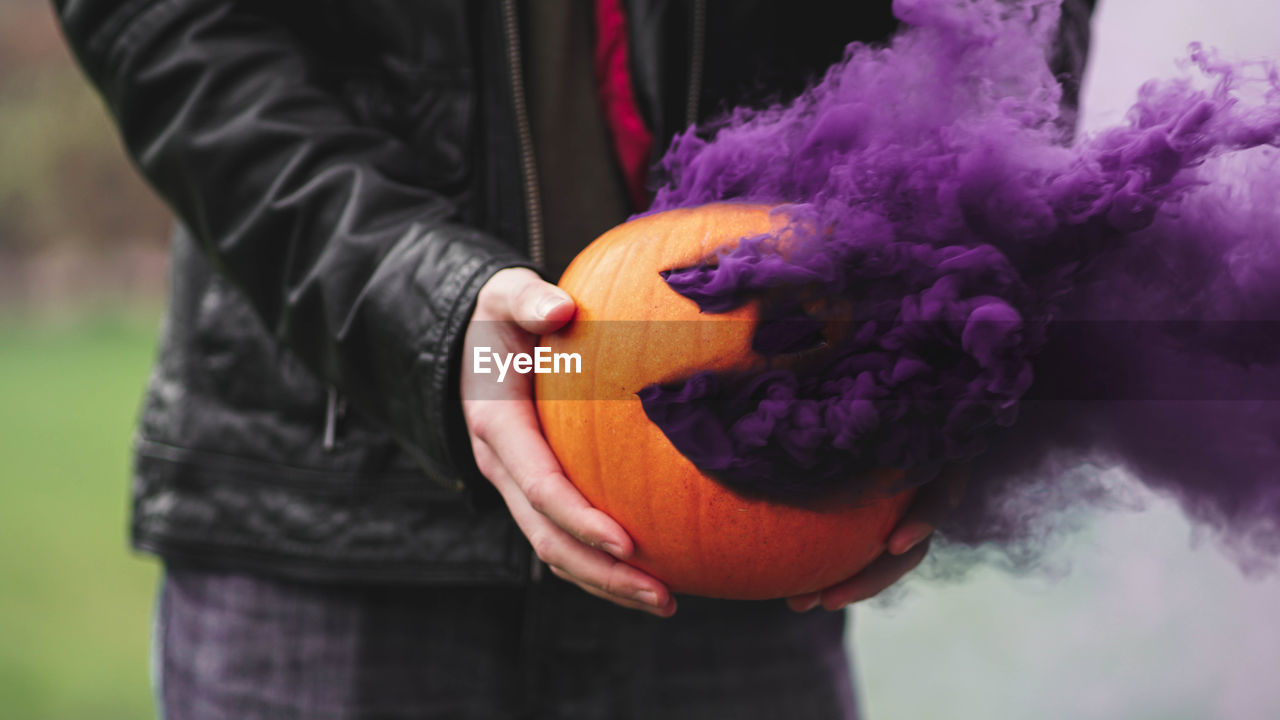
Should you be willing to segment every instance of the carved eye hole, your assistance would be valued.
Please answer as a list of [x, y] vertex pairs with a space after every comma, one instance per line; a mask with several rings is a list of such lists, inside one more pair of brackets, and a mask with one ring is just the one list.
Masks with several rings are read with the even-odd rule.
[[697, 265], [660, 271], [660, 276], [674, 291], [696, 303], [702, 312], [719, 313], [732, 311], [749, 302], [758, 302], [760, 314], [752, 339], [752, 351], [759, 355], [770, 357], [801, 355], [825, 348], [829, 345], [826, 333], [830, 320], [820, 319], [816, 315], [830, 315], [830, 310], [823, 299], [815, 299], [798, 304], [795, 296], [787, 297], [778, 292], [740, 289], [736, 292], [727, 292], [710, 279], [718, 266], [710, 262]]

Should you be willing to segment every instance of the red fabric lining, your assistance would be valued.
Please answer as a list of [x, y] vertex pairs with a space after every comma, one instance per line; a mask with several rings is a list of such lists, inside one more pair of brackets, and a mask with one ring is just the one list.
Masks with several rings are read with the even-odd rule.
[[621, 166], [629, 197], [636, 212], [643, 211], [649, 205], [650, 197], [645, 185], [649, 168], [649, 161], [653, 138], [640, 113], [631, 80], [629, 62], [629, 43], [626, 18], [619, 0], [597, 0], [595, 4], [596, 16], [596, 34], [594, 63], [598, 97], [610, 132], [615, 153]]

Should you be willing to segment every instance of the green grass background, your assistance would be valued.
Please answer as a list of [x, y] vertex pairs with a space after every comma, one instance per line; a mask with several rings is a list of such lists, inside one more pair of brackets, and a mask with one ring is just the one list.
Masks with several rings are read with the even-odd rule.
[[152, 717], [148, 675], [149, 624], [157, 573], [155, 563], [127, 552], [126, 529], [130, 435], [154, 346], [156, 312], [115, 312], [83, 318], [0, 317], [0, 531], [0, 717], [28, 720], [106, 720]]

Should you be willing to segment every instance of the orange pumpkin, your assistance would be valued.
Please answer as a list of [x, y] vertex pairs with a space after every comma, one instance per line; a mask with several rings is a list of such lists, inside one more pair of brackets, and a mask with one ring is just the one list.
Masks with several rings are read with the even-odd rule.
[[[911, 491], [857, 499], [831, 497], [801, 507], [745, 496], [700, 473], [646, 416], [636, 392], [651, 384], [679, 379], [699, 370], [744, 369], [763, 363], [750, 349], [756, 309], [752, 304], [724, 314], [706, 314], [667, 286], [659, 271], [694, 265], [739, 239], [780, 229], [785, 220], [759, 205], [717, 204], [669, 211], [632, 220], [605, 233], [575, 258], [559, 283], [577, 302], [577, 315], [566, 328], [539, 341], [557, 353], [579, 353], [582, 373], [535, 374], [537, 407], [543, 430], [566, 474], [587, 500], [617, 520], [635, 541], [633, 564], [665, 582], [673, 591], [721, 598], [758, 599], [784, 597], [822, 589], [853, 575], [882, 552], [885, 540], [912, 497]], [[894, 470], [881, 473], [886, 484], [899, 477]]]

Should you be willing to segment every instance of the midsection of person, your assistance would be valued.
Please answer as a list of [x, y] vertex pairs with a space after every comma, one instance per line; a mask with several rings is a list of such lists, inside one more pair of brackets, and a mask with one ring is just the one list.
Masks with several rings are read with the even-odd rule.
[[[183, 225], [175, 240], [172, 301], [139, 429], [134, 488], [133, 543], [164, 558], [168, 569], [159, 607], [161, 698], [167, 718], [262, 717], [854, 717], [842, 614], [793, 614], [782, 601], [743, 603], [697, 599], [658, 603], [647, 614], [599, 600], [544, 569], [508, 509], [512, 498], [477, 469], [455, 358], [485, 286], [534, 266], [526, 255], [540, 242], [548, 280], [597, 234], [643, 208], [623, 174], [615, 136], [599, 106], [597, 22], [611, 7], [626, 25], [628, 79], [656, 161], [672, 136], [737, 104], [797, 94], [854, 40], [881, 41], [894, 27], [889, 3], [510, 0], [435, 2], [59, 3], [69, 40], [116, 115], [128, 148]], [[287, 145], [299, 162], [272, 166], [274, 152]], [[188, 95], [208, 114], [178, 113]], [[275, 195], [287, 174], [297, 192]]]

